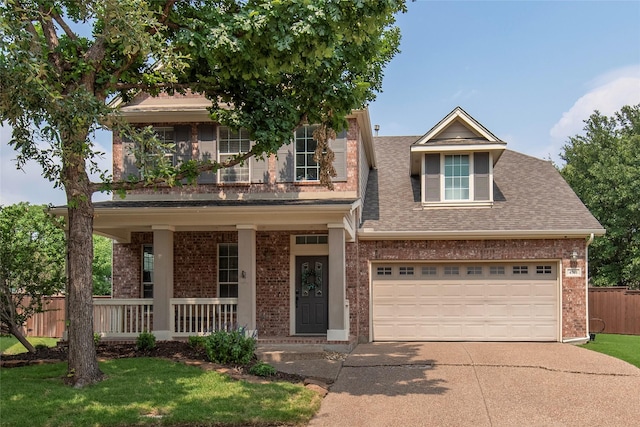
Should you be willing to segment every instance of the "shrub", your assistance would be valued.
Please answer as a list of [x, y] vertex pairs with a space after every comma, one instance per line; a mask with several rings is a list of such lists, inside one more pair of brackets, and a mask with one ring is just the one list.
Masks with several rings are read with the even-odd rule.
[[136, 346], [137, 350], [142, 351], [147, 351], [151, 350], [155, 348], [156, 342], [156, 337], [152, 333], [148, 332], [142, 332], [137, 338], [136, 342]]
[[225, 331], [217, 331], [205, 338], [205, 347], [208, 359], [213, 362], [224, 364], [248, 364], [252, 359], [254, 355], [256, 344], [255, 338], [251, 337], [245, 337], [243, 330], [229, 332]]
[[250, 368], [249, 372], [253, 375], [264, 377], [272, 376], [276, 374], [276, 369], [272, 366], [266, 363], [259, 361], [254, 365]]
[[93, 339], [95, 346], [98, 346], [101, 340], [101, 334], [97, 333], [94, 333], [93, 335]]
[[37, 343], [34, 348], [37, 350], [42, 350], [50, 348], [45, 344], [43, 343]]
[[201, 336], [189, 336], [188, 339], [188, 345], [193, 348], [199, 350], [204, 350], [205, 348], [205, 341], [206, 341], [205, 337]]

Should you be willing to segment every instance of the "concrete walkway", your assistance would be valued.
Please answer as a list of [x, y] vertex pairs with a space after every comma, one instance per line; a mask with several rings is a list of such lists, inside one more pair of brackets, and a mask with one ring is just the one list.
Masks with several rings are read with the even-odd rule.
[[314, 426], [600, 426], [640, 426], [640, 369], [617, 359], [575, 346], [557, 343], [373, 343], [359, 345], [346, 359], [319, 412], [309, 425]]

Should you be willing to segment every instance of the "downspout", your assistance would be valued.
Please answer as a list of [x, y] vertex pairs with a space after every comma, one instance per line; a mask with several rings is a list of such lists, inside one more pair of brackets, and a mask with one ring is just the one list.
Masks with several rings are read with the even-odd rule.
[[585, 248], [585, 287], [586, 297], [585, 301], [587, 302], [586, 311], [586, 327], [588, 334], [590, 340], [591, 338], [589, 327], [589, 296], [588, 291], [589, 293], [589, 280], [588, 257], [588, 249], [590, 245], [594, 239], [594, 233], [591, 233], [586, 243]]

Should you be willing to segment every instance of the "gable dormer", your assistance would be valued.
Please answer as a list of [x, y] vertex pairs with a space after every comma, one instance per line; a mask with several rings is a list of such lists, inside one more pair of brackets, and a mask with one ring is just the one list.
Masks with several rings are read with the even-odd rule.
[[493, 204], [493, 167], [506, 147], [506, 143], [500, 140], [461, 108], [457, 107], [410, 147], [411, 176], [421, 176], [421, 196], [423, 207], [457, 206], [489, 206]]

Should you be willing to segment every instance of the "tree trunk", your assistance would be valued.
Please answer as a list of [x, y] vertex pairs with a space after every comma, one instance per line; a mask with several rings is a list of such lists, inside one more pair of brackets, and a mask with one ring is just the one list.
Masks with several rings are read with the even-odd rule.
[[13, 325], [9, 325], [10, 333], [27, 349], [29, 353], [35, 353], [36, 351], [34, 347], [26, 338], [23, 334], [19, 327], [15, 326], [17, 325], [11, 324]]
[[78, 388], [101, 381], [103, 374], [99, 369], [93, 335], [92, 273], [93, 245], [92, 237], [93, 231], [93, 207], [88, 177], [86, 171], [84, 160], [81, 155], [74, 153], [69, 155], [64, 163], [63, 175], [68, 205], [68, 273], [67, 296], [69, 304], [68, 316], [69, 324], [68, 335], [69, 345], [68, 374], [69, 382]]

